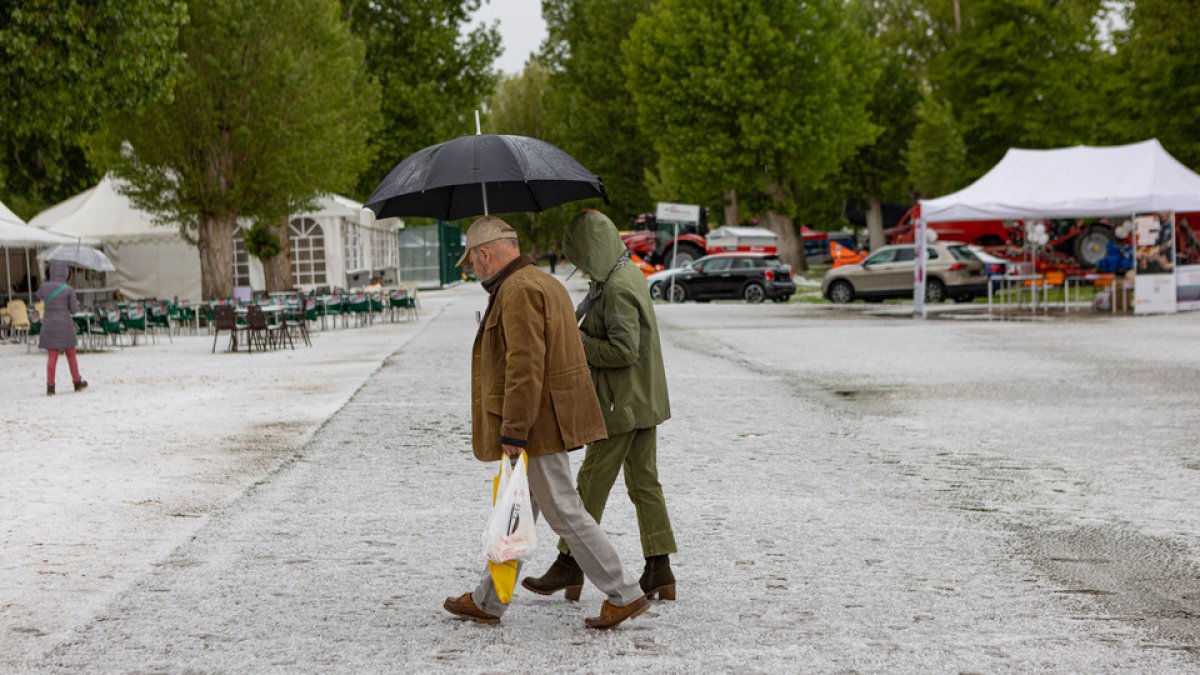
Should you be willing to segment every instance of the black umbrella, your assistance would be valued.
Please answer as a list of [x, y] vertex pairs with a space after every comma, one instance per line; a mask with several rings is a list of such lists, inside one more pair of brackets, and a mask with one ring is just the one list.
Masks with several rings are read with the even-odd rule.
[[424, 216], [450, 220], [490, 213], [539, 212], [562, 203], [591, 198], [608, 199], [601, 180], [562, 150], [544, 141], [524, 136], [478, 134], [462, 137], [425, 148], [409, 156], [392, 170], [365, 203], [380, 218], [399, 216]]

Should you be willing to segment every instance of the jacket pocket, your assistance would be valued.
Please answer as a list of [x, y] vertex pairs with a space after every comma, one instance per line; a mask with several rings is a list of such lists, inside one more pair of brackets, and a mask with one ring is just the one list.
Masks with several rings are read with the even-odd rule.
[[485, 413], [492, 414], [498, 416], [503, 416], [504, 395], [500, 394], [486, 394], [484, 397], [483, 406]]

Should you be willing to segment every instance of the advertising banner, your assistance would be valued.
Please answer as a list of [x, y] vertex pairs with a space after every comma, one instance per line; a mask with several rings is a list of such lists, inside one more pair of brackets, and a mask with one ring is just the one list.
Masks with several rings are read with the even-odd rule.
[[1173, 313], [1177, 311], [1175, 260], [1175, 239], [1174, 217], [1172, 213], [1136, 215], [1134, 219], [1135, 253], [1135, 314], [1160, 313]]
[[1200, 225], [1194, 217], [1176, 213], [1176, 263], [1177, 307], [1178, 311], [1189, 311], [1200, 310], [1200, 235], [1197, 231]]

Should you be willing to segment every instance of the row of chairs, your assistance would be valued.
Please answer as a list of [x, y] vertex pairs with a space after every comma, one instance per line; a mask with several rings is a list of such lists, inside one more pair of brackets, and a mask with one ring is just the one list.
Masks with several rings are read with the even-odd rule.
[[248, 353], [258, 347], [261, 352], [268, 349], [283, 348], [285, 344], [294, 350], [295, 346], [292, 336], [293, 331], [297, 332], [306, 344], [311, 346], [307, 328], [308, 316], [297, 311], [290, 321], [287, 313], [267, 315], [259, 305], [247, 305], [245, 319], [241, 322], [233, 305], [217, 305], [213, 308], [213, 318], [212, 322], [214, 338], [212, 352], [214, 351], [221, 332], [225, 331], [229, 333], [229, 351], [238, 351], [239, 336], [244, 336]]

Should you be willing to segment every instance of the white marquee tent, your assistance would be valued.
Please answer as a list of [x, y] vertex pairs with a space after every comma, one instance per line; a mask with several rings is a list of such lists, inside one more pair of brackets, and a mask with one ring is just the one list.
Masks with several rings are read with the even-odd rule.
[[[176, 225], [156, 225], [151, 215], [134, 207], [128, 198], [119, 192], [115, 178], [106, 175], [98, 185], [36, 215], [30, 223], [51, 233], [97, 239], [118, 270], [109, 275], [109, 285], [130, 299], [147, 297], [201, 299], [201, 276], [198, 249], [184, 239]], [[293, 268], [299, 287], [345, 286], [387, 267], [387, 251], [389, 237], [392, 250], [396, 251], [395, 223], [359, 223], [363, 212], [359, 203], [337, 195], [321, 196], [317, 209], [292, 218]], [[246, 254], [239, 235], [234, 237], [235, 285], [260, 291], [264, 286], [261, 263]]]
[[953, 194], [920, 202], [922, 216], [926, 222], [966, 220], [1027, 220], [1051, 218], [1125, 216], [1140, 213], [1180, 211], [1200, 211], [1200, 177], [1169, 154], [1155, 138], [1135, 144], [1107, 147], [1080, 146], [1045, 150], [1010, 149], [1000, 163], [973, 184]]

